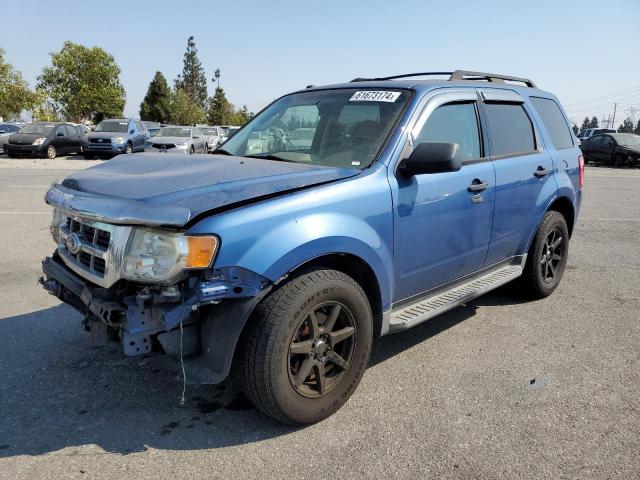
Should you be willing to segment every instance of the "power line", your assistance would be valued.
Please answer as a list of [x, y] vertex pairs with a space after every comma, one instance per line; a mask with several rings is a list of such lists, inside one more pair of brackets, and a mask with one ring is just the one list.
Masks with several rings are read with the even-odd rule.
[[[599, 96], [593, 97], [578, 101], [574, 102], [567, 103], [567, 105], [587, 104], [592, 102], [611, 97], [617, 97], [621, 95], [625, 95], [629, 93], [633, 93], [635, 95], [640, 89], [640, 85], [636, 85], [628, 88], [607, 94]], [[608, 101], [613, 101], [612, 99]]]

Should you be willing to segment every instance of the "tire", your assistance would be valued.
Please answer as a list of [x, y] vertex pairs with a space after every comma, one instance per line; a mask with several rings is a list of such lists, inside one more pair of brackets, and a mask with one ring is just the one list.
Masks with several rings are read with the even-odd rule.
[[125, 148], [125, 154], [129, 155], [133, 153], [133, 147], [131, 143], [127, 143], [126, 147]]
[[83, 153], [84, 158], [87, 160], [91, 160], [95, 159], [95, 155], [86, 153]]
[[614, 158], [613, 165], [617, 168], [622, 168], [626, 166], [627, 160], [626, 156], [621, 154], [617, 154]]
[[51, 145], [50, 144], [47, 148], [45, 155], [46, 155], [46, 158], [51, 159], [55, 159], [57, 155], [57, 152], [55, 146]]
[[192, 155], [195, 153], [195, 147], [192, 145], [190, 149], [189, 154]]
[[[373, 336], [373, 326], [371, 309], [365, 294], [357, 282], [345, 274], [334, 270], [318, 269], [302, 273], [292, 278], [266, 297], [256, 309], [244, 335], [240, 360], [240, 378], [245, 394], [260, 411], [280, 422], [297, 425], [317, 422], [333, 414], [349, 399], [360, 381], [368, 364]], [[327, 322], [334, 323], [327, 329]]]
[[204, 154], [208, 154], [209, 153], [209, 149], [208, 144], [205, 144], [203, 151]]
[[536, 233], [529, 251], [525, 267], [520, 282], [521, 292], [530, 298], [541, 299], [551, 295], [560, 283], [568, 259], [569, 235], [567, 224], [563, 215], [556, 211], [549, 211], [544, 216]]

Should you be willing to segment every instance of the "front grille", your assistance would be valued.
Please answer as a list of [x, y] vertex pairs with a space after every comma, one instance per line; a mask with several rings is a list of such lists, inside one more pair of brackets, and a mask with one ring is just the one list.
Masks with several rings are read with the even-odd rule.
[[153, 143], [152, 146], [153, 148], [160, 149], [170, 149], [175, 148], [175, 144], [167, 144]]
[[109, 138], [90, 138], [89, 141], [90, 143], [107, 144], [111, 145], [111, 139]]
[[[74, 218], [68, 217], [65, 222], [62, 231], [62, 239], [59, 247], [64, 251], [66, 259], [92, 274], [100, 278], [104, 278], [106, 271], [106, 257], [110, 245], [112, 232], [106, 229], [111, 226], [104, 224], [87, 221], [80, 218]], [[80, 247], [78, 251], [74, 253], [70, 251], [67, 243], [67, 239], [74, 234], [80, 239]]]

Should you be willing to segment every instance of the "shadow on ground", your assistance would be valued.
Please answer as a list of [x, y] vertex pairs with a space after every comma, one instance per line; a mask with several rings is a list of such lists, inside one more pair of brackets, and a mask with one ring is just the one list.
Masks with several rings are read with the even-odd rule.
[[[0, 396], [2, 407], [0, 419], [0, 458], [21, 455], [36, 455], [55, 452], [68, 447], [89, 446], [97, 452], [105, 451], [121, 454], [145, 451], [149, 447], [172, 450], [217, 448], [256, 442], [294, 432], [294, 428], [278, 424], [259, 414], [239, 391], [231, 379], [218, 386], [186, 386], [185, 405], [180, 405], [182, 382], [176, 374], [154, 367], [150, 358], [126, 358], [114, 347], [91, 347], [88, 336], [80, 328], [80, 315], [64, 304], [52, 308], [0, 320]], [[477, 309], [476, 302], [456, 309], [408, 331], [382, 338], [375, 343], [370, 364], [374, 366], [472, 317]], [[512, 299], [502, 291], [480, 299], [487, 304], [509, 303]], [[63, 454], [75, 455], [73, 448]]]

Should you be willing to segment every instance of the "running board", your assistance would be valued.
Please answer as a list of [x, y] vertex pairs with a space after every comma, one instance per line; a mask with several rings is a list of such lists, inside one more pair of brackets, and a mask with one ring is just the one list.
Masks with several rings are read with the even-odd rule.
[[517, 278], [523, 273], [524, 260], [521, 264], [511, 264], [505, 265], [466, 282], [440, 292], [411, 304], [392, 311], [389, 323], [388, 333], [408, 329], [480, 296]]

